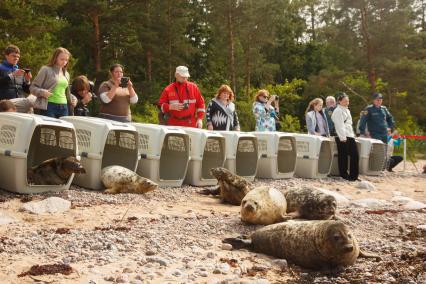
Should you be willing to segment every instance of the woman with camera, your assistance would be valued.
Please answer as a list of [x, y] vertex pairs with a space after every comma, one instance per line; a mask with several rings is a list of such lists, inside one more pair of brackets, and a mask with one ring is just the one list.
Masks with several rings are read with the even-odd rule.
[[314, 98], [309, 104], [306, 110], [305, 115], [306, 123], [309, 134], [314, 135], [329, 137], [330, 135], [327, 118], [323, 110], [323, 100], [320, 98]]
[[77, 103], [74, 109], [74, 116], [95, 116], [96, 101], [95, 103], [96, 96], [94, 93], [94, 86], [93, 82], [89, 81], [86, 76], [83, 75], [76, 77], [73, 81], [71, 85], [71, 93], [77, 98]]
[[110, 69], [110, 80], [102, 83], [99, 88], [100, 106], [99, 117], [122, 122], [131, 122], [131, 117], [130, 104], [134, 104], [138, 102], [138, 97], [133, 87], [133, 85], [129, 77], [123, 77], [123, 66], [119, 64], [113, 64]]
[[276, 125], [277, 113], [273, 105], [271, 104], [278, 105], [278, 95], [269, 96], [269, 92], [263, 89], [259, 90], [255, 97], [255, 101], [253, 104], [253, 113], [256, 119], [256, 131], [276, 131]]
[[73, 108], [77, 102], [72, 97], [69, 88], [69, 83], [70, 77], [67, 71], [67, 67], [71, 54], [67, 49], [60, 47], [55, 50], [50, 59], [48, 64], [40, 69], [37, 75], [30, 86], [31, 93], [37, 97], [37, 98], [34, 104], [34, 108], [40, 110], [41, 115], [58, 118], [62, 116], [73, 115]]
[[234, 94], [231, 88], [227, 85], [222, 85], [218, 90], [214, 98], [210, 102], [207, 109], [206, 114], [207, 126], [208, 130], [224, 130], [229, 131], [231, 130], [240, 131], [240, 127], [237, 114], [235, 110], [235, 105], [232, 101], [234, 100]]

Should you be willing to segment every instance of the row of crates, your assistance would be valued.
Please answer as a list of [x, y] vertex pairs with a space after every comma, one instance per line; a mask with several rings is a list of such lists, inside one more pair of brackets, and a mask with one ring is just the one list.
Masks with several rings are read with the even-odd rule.
[[[0, 184], [2, 188], [19, 193], [37, 193], [47, 191], [68, 189], [71, 182], [82, 187], [98, 190], [103, 188], [100, 178], [102, 168], [112, 165], [119, 165], [130, 169], [162, 186], [180, 186], [184, 183], [196, 186], [208, 186], [218, 183], [210, 174], [210, 169], [214, 167], [223, 167], [251, 181], [256, 177], [273, 179], [290, 178], [294, 175], [305, 178], [321, 178], [334, 173], [337, 166], [336, 152], [334, 142], [328, 138], [304, 134], [276, 132], [240, 132], [210, 131], [198, 129], [137, 123], [122, 123], [99, 118], [71, 116], [55, 119], [43, 116], [15, 113], [0, 113]], [[43, 185], [29, 185], [26, 178], [28, 169], [48, 159], [70, 155], [78, 157], [86, 170], [86, 174], [71, 176], [67, 184], [55, 186]], [[381, 141], [370, 139], [358, 139], [360, 150], [360, 173], [378, 175], [383, 167], [385, 156], [385, 146]]]

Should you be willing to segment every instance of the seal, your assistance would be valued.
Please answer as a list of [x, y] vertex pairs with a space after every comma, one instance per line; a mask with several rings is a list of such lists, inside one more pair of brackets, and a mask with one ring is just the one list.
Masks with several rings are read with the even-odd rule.
[[80, 162], [73, 156], [69, 156], [67, 157], [58, 157], [46, 160], [40, 164], [31, 168], [27, 170], [27, 180], [28, 184], [41, 185], [61, 185], [66, 184], [73, 173], [83, 174], [87, 172], [85, 170]]
[[284, 193], [287, 203], [287, 207], [288, 219], [296, 218], [300, 218], [310, 220], [320, 220], [337, 219], [336, 215], [337, 202], [334, 196], [329, 195], [324, 193], [319, 190], [312, 188], [304, 187], [302, 188], [293, 188], [285, 191]]
[[260, 186], [262, 187], [257, 187], [248, 192], [242, 201], [240, 215], [241, 213], [241, 220], [248, 223], [255, 224], [264, 225], [268, 225], [280, 222], [285, 220], [284, 215], [286, 214], [286, 210], [287, 206], [285, 197], [280, 191], [274, 188], [270, 188], [266, 186]]
[[331, 269], [340, 266], [348, 266], [354, 264], [356, 260], [359, 256], [380, 259], [379, 256], [360, 251], [358, 243], [350, 230], [342, 221], [328, 220], [316, 220], [312, 221], [290, 221], [266, 226], [254, 232], [249, 239], [233, 238], [224, 239], [222, 242], [232, 244], [235, 249], [248, 248], [255, 252], [262, 253], [279, 258], [285, 259], [290, 262], [303, 267], [317, 270], [326, 269]]
[[114, 165], [103, 168], [101, 172], [101, 180], [105, 187], [106, 188], [105, 193], [145, 193], [153, 190], [158, 188], [158, 184], [146, 178], [140, 176], [134, 172], [128, 169], [121, 166]]
[[222, 202], [227, 203], [234, 205], [241, 205], [242, 200], [245, 196], [254, 186], [244, 178], [237, 175], [222, 167], [217, 167], [210, 170], [211, 175], [218, 180], [219, 189], [210, 191], [210, 194], [219, 194]]

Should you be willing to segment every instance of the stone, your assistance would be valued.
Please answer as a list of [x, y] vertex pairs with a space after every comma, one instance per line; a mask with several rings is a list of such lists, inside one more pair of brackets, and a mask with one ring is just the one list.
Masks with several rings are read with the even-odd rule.
[[221, 246], [222, 250], [226, 250], [229, 251], [233, 249], [232, 245], [227, 243], [223, 243]]
[[157, 257], [151, 256], [149, 257], [147, 257], [146, 260], [148, 262], [161, 264], [159, 265], [163, 266], [168, 266], [169, 264], [168, 260], [164, 258], [156, 256]]
[[361, 181], [356, 185], [357, 188], [362, 189], [371, 190], [375, 190], [376, 188], [376, 186], [370, 182], [365, 180]]
[[426, 204], [422, 203], [423, 202], [415, 201], [414, 200], [409, 202], [404, 205], [403, 204], [403, 209], [408, 210], [418, 210], [426, 208]]
[[272, 261], [273, 264], [277, 266], [282, 270], [287, 270], [288, 266], [287, 260], [285, 259], [276, 259]]
[[129, 282], [129, 278], [128, 276], [124, 274], [125, 275], [120, 275], [115, 279], [116, 283], [127, 283]]
[[12, 218], [14, 217], [9, 216], [2, 212], [0, 212], [0, 225], [5, 225], [16, 222], [16, 219]]
[[178, 269], [174, 269], [171, 274], [174, 276], [178, 277], [182, 276], [183, 272]]
[[361, 199], [353, 201], [352, 204], [356, 205], [356, 206], [368, 208], [381, 207], [389, 204], [385, 200], [381, 200], [373, 198], [367, 198], [365, 199]]
[[340, 206], [345, 205], [349, 203], [349, 199], [343, 195], [339, 193], [330, 190], [319, 188], [315, 188], [324, 193], [332, 196], [335, 197], [337, 204], [338, 205]]
[[40, 201], [36, 201], [25, 203], [21, 208], [22, 211], [26, 211], [30, 213], [40, 215], [38, 214], [55, 213], [62, 213], [68, 211], [71, 207], [71, 202], [67, 200], [57, 197], [50, 197]]
[[408, 197], [402, 196], [394, 196], [391, 200], [391, 202], [398, 204], [406, 204], [412, 201], [414, 201], [413, 199]]
[[426, 224], [421, 224], [423, 225], [419, 225], [415, 228], [422, 231], [426, 231]]

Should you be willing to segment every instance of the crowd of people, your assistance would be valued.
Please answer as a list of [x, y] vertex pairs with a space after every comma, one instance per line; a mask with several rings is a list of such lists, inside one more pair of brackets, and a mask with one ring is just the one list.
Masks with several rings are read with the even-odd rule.
[[[4, 52], [5, 59], [0, 65], [0, 112], [12, 111], [31, 112], [55, 118], [71, 115], [82, 116], [96, 116], [122, 122], [131, 122], [130, 105], [138, 103], [138, 96], [129, 77], [124, 77], [124, 67], [119, 64], [112, 65], [109, 70], [110, 80], [101, 83], [97, 92], [93, 84], [85, 75], [78, 76], [71, 81], [67, 68], [71, 53], [66, 49], [61, 47], [56, 49], [46, 65], [40, 68], [34, 80], [30, 68], [19, 68], [20, 50], [16, 45], [9, 45]], [[206, 117], [207, 130], [240, 131], [240, 125], [234, 100], [235, 95], [231, 87], [227, 85], [220, 86], [215, 95], [206, 108], [204, 99], [197, 85], [189, 81], [190, 75], [187, 66], [177, 66], [175, 74], [175, 81], [164, 88], [158, 102], [160, 124], [168, 125], [203, 128], [203, 118]], [[334, 138], [337, 144], [339, 173], [342, 178], [353, 181], [358, 179], [359, 171], [358, 167], [359, 155], [356, 144], [352, 118], [349, 108], [349, 95], [339, 92], [336, 97], [330, 96], [326, 98], [326, 108], [321, 98], [315, 98], [309, 103], [305, 115], [308, 134]], [[389, 150], [400, 142], [393, 139], [395, 125], [393, 117], [383, 104], [383, 97], [379, 93], [373, 95], [373, 103], [363, 110], [357, 127], [358, 132], [362, 136], [378, 139], [390, 145]], [[254, 99], [252, 111], [256, 121], [256, 131], [280, 131], [279, 114], [279, 96], [270, 94], [267, 90], [262, 89], [257, 92]], [[387, 168], [390, 172], [403, 159], [398, 156], [393, 156], [391, 151], [387, 151], [388, 157]]]

